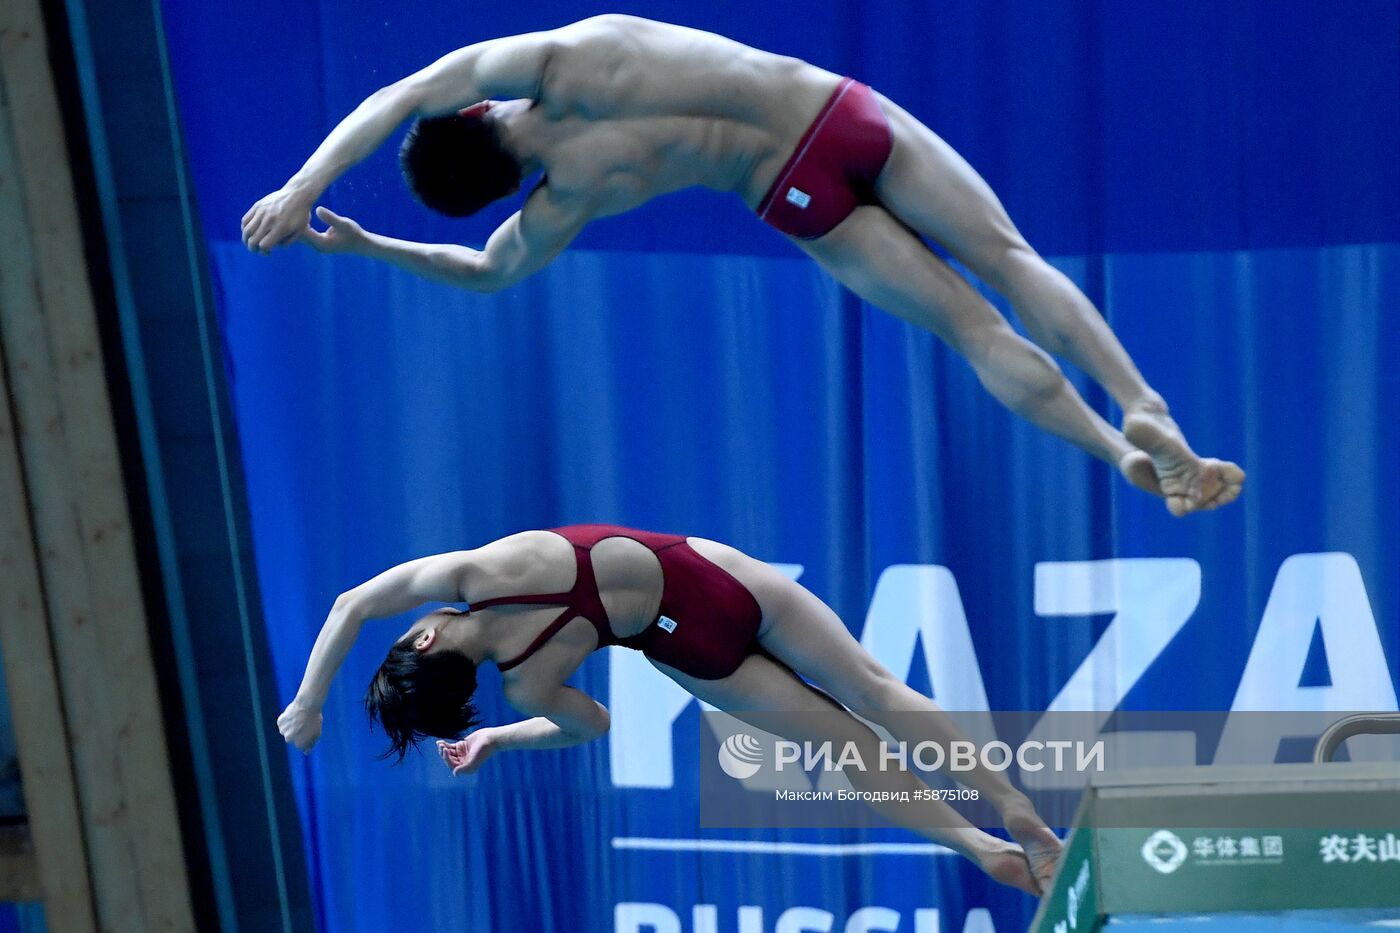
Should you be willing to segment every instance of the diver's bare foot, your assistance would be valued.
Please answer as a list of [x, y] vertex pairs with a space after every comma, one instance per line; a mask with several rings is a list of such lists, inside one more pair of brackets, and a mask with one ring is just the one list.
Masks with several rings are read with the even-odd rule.
[[1025, 855], [1019, 846], [1003, 840], [996, 840], [1003, 845], [979, 857], [978, 863], [982, 870], [996, 881], [1037, 897], [1043, 896], [1047, 892], [1041, 888], [1031, 870]]
[[1214, 509], [1234, 501], [1241, 494], [1245, 472], [1236, 464], [1211, 458], [1200, 458], [1190, 448], [1176, 424], [1164, 410], [1153, 405], [1129, 410], [1124, 419], [1123, 433], [1126, 439], [1148, 455], [1157, 480], [1157, 489], [1153, 490], [1142, 482], [1141, 461], [1129, 454], [1120, 461], [1120, 470], [1135, 485], [1165, 497], [1170, 513], [1179, 517], [1195, 511]]
[[1151, 457], [1144, 451], [1134, 448], [1122, 456], [1118, 464], [1119, 471], [1133, 486], [1160, 498], [1164, 497]]
[[1032, 875], [1041, 892], [1049, 892], [1063, 847], [1060, 840], [1049, 827], [1045, 825], [1028, 801], [1023, 805], [1015, 805], [1003, 811], [1004, 826], [1021, 848]]

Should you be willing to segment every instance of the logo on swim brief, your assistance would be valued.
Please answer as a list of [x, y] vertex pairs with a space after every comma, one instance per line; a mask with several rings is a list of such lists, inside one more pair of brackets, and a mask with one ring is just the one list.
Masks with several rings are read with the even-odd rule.
[[1159, 873], [1169, 874], [1177, 870], [1186, 860], [1188, 853], [1187, 847], [1178, 836], [1168, 830], [1159, 830], [1147, 839], [1141, 850], [1144, 860]]
[[718, 761], [721, 768], [728, 776], [737, 780], [743, 780], [753, 777], [761, 768], [763, 759], [762, 747], [758, 740], [752, 736], [744, 733], [738, 733], [727, 737], [718, 750]]
[[786, 196], [786, 200], [800, 209], [804, 209], [808, 207], [812, 200], [811, 195], [795, 187], [790, 187], [787, 192]]
[[657, 624], [661, 629], [668, 633], [674, 632], [677, 627], [677, 622], [669, 617], [663, 615], [659, 617]]

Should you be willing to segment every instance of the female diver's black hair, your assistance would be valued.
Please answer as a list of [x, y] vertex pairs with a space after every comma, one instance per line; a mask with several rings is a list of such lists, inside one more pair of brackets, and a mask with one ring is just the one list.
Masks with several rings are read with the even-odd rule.
[[371, 682], [365, 697], [365, 706], [372, 725], [377, 722], [392, 744], [378, 757], [387, 758], [395, 755], [400, 763], [411, 745], [415, 749], [424, 737], [455, 739], [479, 724], [476, 707], [471, 703], [477, 684], [476, 664], [465, 655], [452, 651], [420, 652], [413, 647], [419, 632], [412, 632], [393, 645]]

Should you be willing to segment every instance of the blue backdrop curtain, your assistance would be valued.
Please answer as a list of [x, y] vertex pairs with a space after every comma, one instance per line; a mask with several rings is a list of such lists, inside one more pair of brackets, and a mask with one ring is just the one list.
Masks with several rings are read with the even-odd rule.
[[[1187, 557], [1199, 568], [1199, 598], [1137, 676], [1122, 652], [1094, 660], [1094, 702], [1138, 708], [1218, 708], [1272, 702], [1393, 705], [1400, 590], [1400, 386], [1400, 7], [1392, 0], [1335, 4], [1074, 2], [630, 3], [623, 10], [705, 28], [863, 78], [930, 124], [989, 178], [1030, 240], [1094, 298], [1202, 453], [1239, 460], [1251, 473], [1244, 499], [1225, 511], [1178, 521], [1088, 457], [1014, 419], [982, 391], [964, 363], [932, 338], [852, 299], [731, 197], [689, 191], [591, 227], [557, 263], [517, 288], [489, 297], [454, 291], [357, 258], [319, 256], [303, 247], [258, 258], [238, 243], [238, 219], [254, 200], [279, 185], [361, 97], [463, 43], [563, 24], [602, 10], [566, 0], [524, 5], [263, 0], [224, 6], [165, 0], [169, 47], [226, 341], [271, 643], [283, 700], [292, 697], [313, 638], [336, 594], [395, 562], [533, 527], [599, 520], [718, 538], [770, 561], [803, 566], [802, 580], [864, 635], [879, 579], [891, 566], [943, 565], [955, 580], [986, 702], [998, 709], [1046, 709], [1090, 656], [1114, 614], [1046, 609], [1044, 587], [1057, 562]], [[1023, 929], [1034, 906], [957, 859], [926, 852], [870, 855], [768, 844], [912, 840], [895, 833], [699, 831], [696, 824], [696, 707], [658, 725], [636, 709], [655, 687], [619, 655], [595, 655], [575, 682], [615, 710], [612, 737], [585, 747], [494, 759], [477, 778], [454, 781], [431, 756], [387, 766], [360, 710], [362, 690], [403, 620], [370, 625], [330, 696], [322, 744], [293, 763], [319, 916], [326, 931], [513, 930], [741, 931]], [[388, 146], [330, 190], [323, 202], [378, 231], [422, 240], [480, 242], [504, 211], [460, 223], [431, 216], [408, 199]], [[938, 684], [939, 649], [958, 619], [939, 610], [906, 666], [915, 687], [956, 701], [970, 692]], [[1280, 687], [1257, 680], [1303, 630], [1308, 662]], [[488, 722], [511, 718], [488, 671], [480, 694]], [[694, 839], [755, 842], [748, 851], [713, 851]]]

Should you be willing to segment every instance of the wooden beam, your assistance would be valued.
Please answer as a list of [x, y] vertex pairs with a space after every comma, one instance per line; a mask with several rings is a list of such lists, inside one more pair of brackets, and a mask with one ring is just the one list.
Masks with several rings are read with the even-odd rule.
[[[194, 926], [168, 755], [122, 473], [59, 104], [47, 56], [44, 25], [37, 0], [8, 0], [0, 6], [0, 157], [10, 168], [0, 180], [0, 253], [6, 257], [0, 279], [0, 335], [8, 378], [12, 421], [46, 621], [66, 724], [96, 916], [100, 929], [118, 931], [191, 930]], [[54, 843], [36, 825], [35, 839], [42, 864]], [[42, 870], [47, 903], [60, 897]], [[12, 643], [6, 632], [7, 667]], [[59, 730], [46, 741], [63, 741]], [[35, 633], [22, 630], [19, 642]]]
[[[0, 402], [0, 578], [0, 641], [3, 645], [4, 667], [30, 825], [44, 842], [36, 860], [50, 926], [57, 930], [91, 931], [96, 929], [83, 829], [69, 750], [70, 744], [58, 679], [17, 436], [11, 415], [13, 404], [4, 353], [0, 353], [0, 384], [5, 390]], [[0, 306], [17, 300], [12, 293], [33, 292], [32, 267], [22, 243], [11, 242], [20, 236], [17, 168], [13, 156], [9, 112], [0, 82], [0, 257]]]

